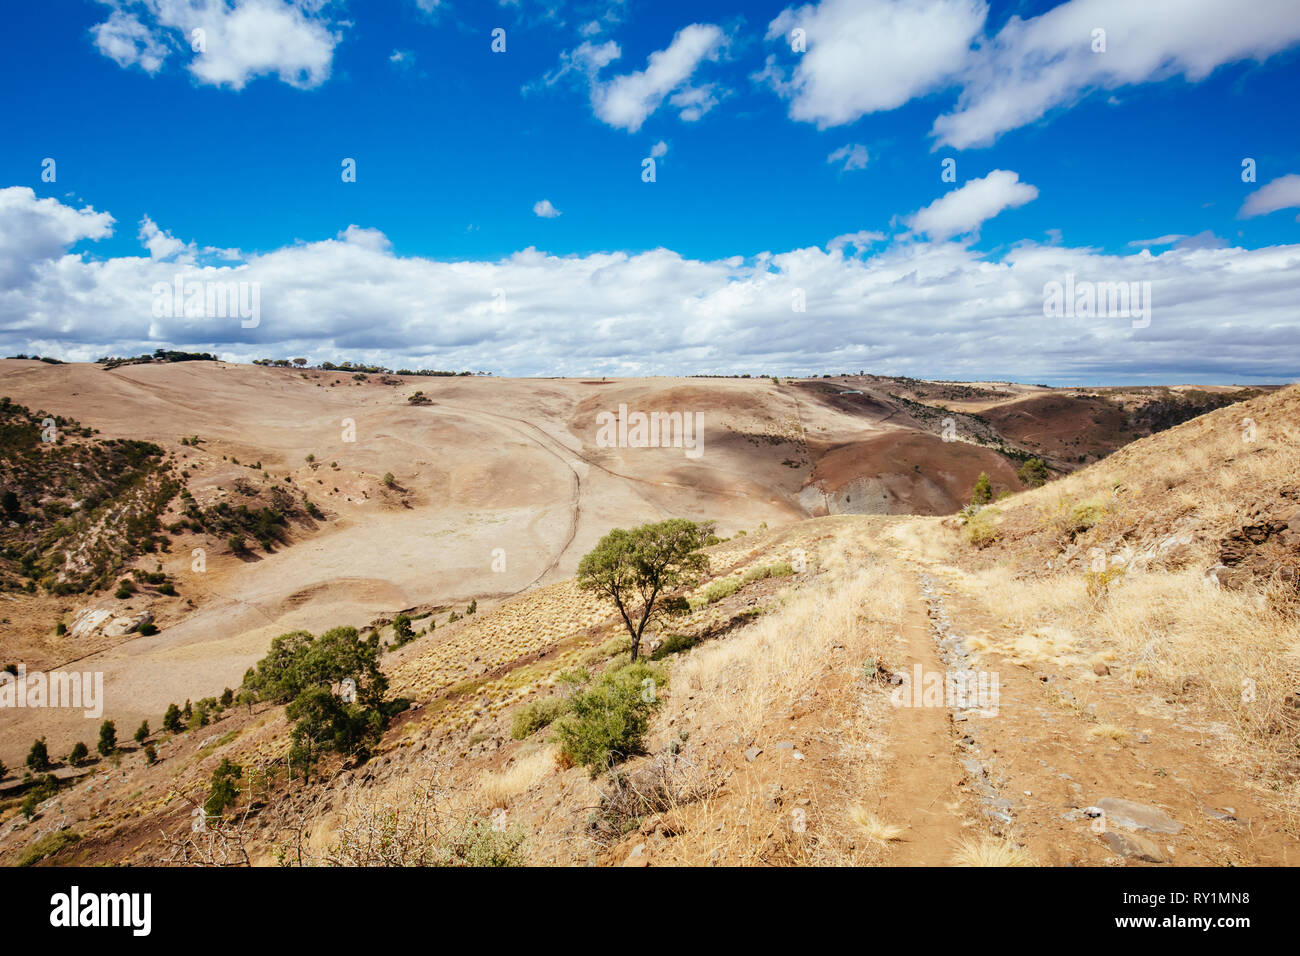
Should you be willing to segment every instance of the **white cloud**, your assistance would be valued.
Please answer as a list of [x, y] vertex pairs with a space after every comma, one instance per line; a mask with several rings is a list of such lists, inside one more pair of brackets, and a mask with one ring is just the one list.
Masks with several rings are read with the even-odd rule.
[[[821, 128], [846, 124], [872, 112], [891, 110], [947, 84], [965, 61], [971, 41], [982, 28], [988, 10], [983, 0], [823, 0], [819, 3], [784, 9], [768, 26], [768, 40], [781, 40], [788, 54], [798, 61], [789, 77], [774, 57], [756, 78], [769, 84], [790, 101], [790, 118], [815, 123]], [[796, 28], [805, 30], [807, 47], [805, 53], [790, 53], [790, 33]]]
[[974, 179], [942, 196], [929, 205], [903, 220], [909, 228], [938, 240], [974, 233], [985, 222], [1006, 209], [1020, 206], [1038, 197], [1038, 188], [1020, 181], [1017, 173], [1006, 170], [994, 170], [982, 179]]
[[556, 218], [563, 214], [553, 205], [549, 199], [543, 199], [534, 204], [533, 211], [536, 216], [543, 218]]
[[665, 141], [660, 140], [651, 147], [650, 156], [657, 159], [667, 155], [668, 147]]
[[52, 198], [37, 199], [33, 190], [27, 187], [10, 187], [0, 190], [0, 290], [10, 289], [32, 278], [40, 268], [61, 258], [68, 247], [83, 239], [95, 240], [111, 236], [114, 219], [107, 213], [99, 213], [87, 206], [78, 211]]
[[859, 144], [849, 144], [835, 150], [828, 155], [827, 162], [831, 164], [842, 163], [841, 171], [845, 172], [867, 168], [869, 157], [866, 147]]
[[138, 65], [149, 74], [157, 73], [170, 51], [135, 15], [115, 9], [106, 21], [91, 28], [98, 49], [122, 67]]
[[[352, 225], [334, 237], [248, 255], [238, 266], [184, 265], [143, 256], [101, 258], [66, 253], [76, 241], [110, 234], [111, 216], [35, 197], [29, 188], [0, 189], [0, 355], [22, 351], [86, 361], [107, 354], [135, 354], [164, 345], [218, 353], [235, 360], [293, 355], [378, 362], [394, 367], [484, 368], [505, 374], [626, 374], [769, 371], [781, 375], [863, 368], [946, 378], [1012, 377], [1030, 381], [1275, 381], [1293, 378], [1300, 340], [1293, 304], [1300, 299], [1299, 247], [1170, 249], [1157, 256], [1145, 250], [1123, 256], [1026, 241], [995, 261], [964, 243], [885, 237], [867, 232], [838, 237], [827, 246], [710, 260], [689, 259], [664, 248], [636, 254], [552, 255], [530, 248], [494, 261], [446, 261], [397, 255], [380, 231]], [[1151, 326], [1136, 330], [1127, 318], [1043, 319], [1044, 285], [1069, 275], [1096, 282], [1152, 282]], [[237, 318], [154, 318], [152, 284], [171, 284], [178, 273], [189, 279], [260, 283], [261, 324], [245, 330]], [[806, 294], [807, 313], [790, 309], [795, 289]]]
[[[1013, 16], [994, 37], [983, 42], [969, 60], [962, 76], [962, 93], [955, 110], [939, 117], [932, 128], [938, 145], [964, 148], [990, 145], [1000, 134], [1036, 121], [1054, 107], [1069, 105], [1093, 89], [1109, 90], [1181, 76], [1194, 83], [1203, 79], [1219, 66], [1244, 59], [1262, 60], [1300, 41], [1300, 5], [1291, 0], [1257, 0], [1247, 7], [1223, 0], [1071, 0], [1027, 21]], [[1105, 30], [1105, 52], [1093, 52], [1093, 30]]]
[[[783, 10], [769, 25], [767, 37], [784, 48], [753, 76], [790, 101], [789, 117], [825, 128], [852, 122], [867, 114], [896, 108], [912, 100], [954, 86], [961, 90], [957, 106], [934, 121], [935, 147], [986, 147], [1006, 132], [1037, 121], [1054, 108], [1070, 106], [1093, 90], [1108, 91], [1178, 77], [1197, 83], [1221, 65], [1247, 59], [1261, 61], [1300, 42], [1300, 5], [1293, 0], [1257, 0], [1246, 9], [1230, 0], [1068, 0], [1033, 18], [1010, 17], [994, 36], [984, 34], [988, 11], [986, 0], [825, 0]], [[796, 27], [806, 31], [807, 52], [790, 52], [790, 33]], [[1105, 52], [1094, 52], [1094, 30], [1105, 30]], [[1112, 95], [1107, 102], [1120, 106], [1120, 99]], [[780, 64], [794, 59], [792, 71]]]
[[400, 68], [408, 68], [415, 62], [415, 54], [411, 50], [394, 49], [388, 58], [389, 62]]
[[1132, 240], [1127, 243], [1128, 247], [1135, 248], [1142, 248], [1154, 246], [1169, 246], [1187, 238], [1184, 234], [1168, 234], [1157, 238], [1142, 240]]
[[1250, 194], [1239, 212], [1239, 217], [1246, 218], [1270, 213], [1283, 209], [1300, 207], [1300, 174], [1289, 174], [1273, 180]]
[[843, 234], [835, 237], [828, 242], [827, 247], [828, 252], [842, 251], [845, 247], [852, 247], [856, 253], [864, 252], [873, 245], [888, 238], [886, 234], [880, 232], [863, 230], [858, 232]]
[[[321, 0], [233, 0], [214, 3], [193, 3], [182, 0], [100, 0], [114, 9], [106, 21], [91, 28], [99, 50], [123, 67], [137, 64], [150, 73], [158, 72], [170, 48], [181, 52], [193, 77], [202, 84], [242, 89], [252, 78], [274, 75], [288, 85], [304, 89], [319, 86], [330, 76], [334, 48], [341, 39], [321, 13]], [[195, 29], [204, 30], [202, 51], [192, 51]]]
[[598, 74], [623, 52], [613, 40], [597, 45], [588, 41], [573, 50], [562, 53], [559, 66], [545, 75], [543, 82], [548, 86], [573, 73], [581, 73], [589, 87], [592, 109], [597, 118], [613, 127], [636, 132], [650, 115], [660, 108], [666, 98], [684, 121], [697, 121], [718, 102], [721, 92], [715, 84], [693, 86], [690, 81], [702, 62], [719, 60], [729, 40], [720, 27], [710, 24], [692, 24], [678, 31], [667, 48], [651, 53], [644, 70], [600, 79]]
[[191, 259], [195, 251], [192, 243], [188, 245], [157, 226], [147, 214], [141, 219], [138, 237], [147, 249], [152, 259], [165, 260], [186, 253]]

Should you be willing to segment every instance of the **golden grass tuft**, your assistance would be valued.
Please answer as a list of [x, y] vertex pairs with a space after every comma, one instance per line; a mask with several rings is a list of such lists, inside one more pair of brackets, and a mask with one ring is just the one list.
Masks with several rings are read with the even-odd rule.
[[1029, 867], [1038, 865], [1025, 850], [1009, 840], [991, 835], [983, 835], [979, 837], [969, 837], [961, 839], [956, 846], [950, 864], [957, 867]]
[[869, 839], [879, 843], [885, 843], [901, 840], [905, 832], [902, 827], [884, 822], [861, 806], [855, 806], [850, 809], [850, 819], [864, 831]]

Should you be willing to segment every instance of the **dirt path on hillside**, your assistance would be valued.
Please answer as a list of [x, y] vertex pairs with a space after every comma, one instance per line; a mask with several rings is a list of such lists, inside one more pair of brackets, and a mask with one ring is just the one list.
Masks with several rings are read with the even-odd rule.
[[[994, 715], [951, 724], [949, 709], [899, 709], [894, 728], [900, 757], [883, 819], [900, 824], [906, 812], [917, 838], [899, 846], [896, 864], [944, 862], [941, 851], [952, 848], [912, 845], [939, 841], [961, 827], [953, 815], [922, 812], [928, 799], [938, 811], [953, 792], [948, 772], [953, 759], [926, 758], [922, 752], [940, 743], [936, 717], [955, 730], [956, 763], [961, 765], [972, 835], [991, 831], [1012, 838], [1039, 865], [1294, 865], [1300, 861], [1276, 801], [1244, 772], [1218, 757], [1216, 729], [1168, 705], [1163, 699], [1104, 674], [1080, 676], [1078, 667], [1049, 653], [1031, 664], [1006, 651], [1007, 631], [948, 569], [927, 563], [921, 577], [931, 592], [931, 619], [938, 603], [945, 657], [953, 645], [972, 648], [967, 666], [998, 675], [998, 706]], [[909, 627], [909, 650], [926, 667], [937, 667], [932, 631], [922, 640]]]
[[[946, 865], [952, 856], [954, 845], [964, 831], [963, 799], [959, 791], [963, 775], [955, 751], [951, 715], [946, 707], [905, 706], [896, 708], [890, 730], [892, 760], [885, 776], [889, 789], [884, 793], [878, 816], [884, 823], [905, 828], [904, 836], [893, 845], [890, 865], [915, 866]], [[919, 664], [926, 674], [944, 671], [921, 594], [913, 590], [904, 627], [907, 641], [906, 661], [890, 661], [891, 666], [906, 672], [904, 690], [911, 688], [915, 666]]]

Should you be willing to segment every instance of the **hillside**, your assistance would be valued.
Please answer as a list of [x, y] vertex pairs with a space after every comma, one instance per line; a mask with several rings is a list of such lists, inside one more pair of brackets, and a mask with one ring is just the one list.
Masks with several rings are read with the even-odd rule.
[[[535, 587], [470, 603], [438, 588], [373, 591], [374, 611], [336, 599], [324, 626], [282, 612], [243, 645], [254, 660], [291, 619], [315, 633], [342, 623], [366, 625], [393, 647], [381, 655], [390, 697], [402, 703], [368, 761], [325, 757], [309, 785], [287, 777], [291, 722], [281, 705], [217, 701], [189, 731], [157, 732], [165, 704], [239, 688], [242, 668], [230, 678], [211, 666], [205, 643], [116, 649], [124, 674], [139, 660], [194, 658], [184, 692], [138, 710], [149, 718], [157, 764], [130, 742], [112, 757], [54, 771], [69, 783], [45, 793], [26, 822], [15, 790], [0, 832], [3, 861], [50, 850], [50, 862], [407, 863], [454, 859], [630, 865], [815, 864], [1245, 865], [1294, 863], [1300, 772], [1300, 624], [1295, 574], [1300, 548], [1294, 467], [1300, 447], [1300, 389], [1291, 387], [1184, 422], [1055, 481], [963, 516], [851, 514], [803, 517], [795, 480], [781, 485], [781, 459], [800, 448], [753, 411], [758, 397], [796, 387], [805, 442], [809, 476], [853, 462], [851, 419], [837, 404], [880, 401], [870, 394], [818, 397], [822, 382], [791, 386], [761, 382], [519, 383], [453, 380], [428, 386], [433, 408], [394, 405], [392, 387], [336, 384], [361, 394], [357, 424], [390, 410], [385, 434], [400, 435], [404, 418], [446, 406], [487, 426], [535, 391], [555, 407], [587, 387], [644, 407], [660, 390], [664, 409], [710, 401], [735, 428], [717, 459], [786, 498], [760, 503], [746, 490], [747, 528], [732, 514], [711, 546], [709, 578], [682, 595], [689, 610], [647, 643], [658, 685], [643, 749], [608, 774], [565, 765], [545, 723], [626, 665], [626, 638], [614, 610], [568, 580], [577, 557], [552, 563]], [[577, 469], [579, 555], [593, 544], [584, 522], [626, 525], [721, 504], [748, 486], [695, 474], [674, 457], [646, 465], [626, 450], [562, 446], [566, 430], [549, 417], [513, 427]], [[262, 560], [292, 573], [295, 553], [326, 562], [328, 541], [373, 492], [379, 513], [430, 510], [431, 489], [407, 467], [389, 499], [368, 485], [361, 501], [327, 503], [328, 522], [304, 541]], [[998, 677], [997, 706], [894, 706], [924, 676], [961, 666]], [[241, 767], [239, 794], [223, 825], [195, 837], [189, 824], [223, 759]], [[664, 509], [613, 520], [604, 510], [616, 488]], [[902, 465], [929, 434], [920, 422], [890, 439]], [[139, 718], [116, 701], [107, 709], [124, 740]], [[466, 394], [495, 386], [492, 410], [468, 410]], [[334, 583], [307, 594], [297, 608], [324, 607]], [[886, 414], [914, 422], [920, 413], [901, 402]], [[446, 451], [434, 457], [442, 468], [465, 467]], [[211, 422], [204, 441], [232, 442]], [[296, 485], [313, 475], [310, 466], [290, 469]], [[273, 481], [285, 459], [263, 456]], [[401, 581], [401, 563], [385, 560], [383, 571]], [[977, 461], [989, 449], [955, 442]], [[579, 425], [595, 404], [567, 415]]]

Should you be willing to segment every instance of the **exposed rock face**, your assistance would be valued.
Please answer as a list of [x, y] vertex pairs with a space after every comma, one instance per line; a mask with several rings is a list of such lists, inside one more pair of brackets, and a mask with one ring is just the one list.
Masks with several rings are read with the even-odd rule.
[[151, 612], [147, 611], [124, 615], [115, 615], [115, 609], [111, 606], [86, 607], [75, 614], [67, 635], [74, 640], [85, 640], [99, 633], [108, 638], [118, 638], [137, 631], [143, 626], [152, 622], [154, 618]]

